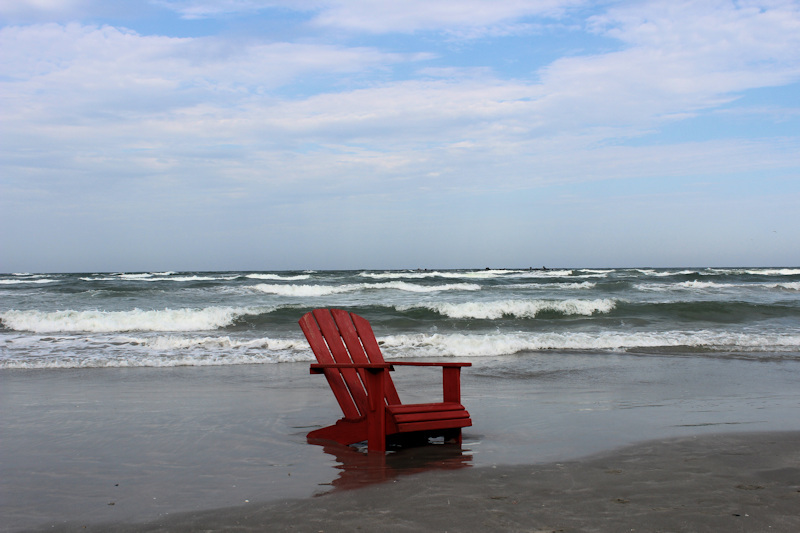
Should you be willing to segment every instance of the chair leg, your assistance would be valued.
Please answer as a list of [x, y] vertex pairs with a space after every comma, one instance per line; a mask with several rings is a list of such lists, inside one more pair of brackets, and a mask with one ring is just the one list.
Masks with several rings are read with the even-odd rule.
[[462, 444], [462, 428], [454, 428], [456, 429], [449, 430], [443, 435], [445, 442], [449, 442], [461, 446]]
[[367, 399], [368, 452], [385, 452], [386, 448], [386, 407], [384, 397], [384, 375], [382, 371], [368, 371], [366, 374], [366, 385], [368, 394]]

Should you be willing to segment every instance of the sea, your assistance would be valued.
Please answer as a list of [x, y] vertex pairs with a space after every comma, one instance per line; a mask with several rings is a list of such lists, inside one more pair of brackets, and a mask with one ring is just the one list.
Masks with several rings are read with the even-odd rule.
[[233, 365], [270, 365], [314, 359], [296, 321], [313, 308], [344, 308], [370, 320], [387, 359], [406, 358], [534, 357], [543, 353], [624, 354], [800, 361], [800, 268], [614, 268], [488, 269], [456, 270], [250, 271], [212, 272], [24, 273], [0, 274], [0, 369], [51, 369]]

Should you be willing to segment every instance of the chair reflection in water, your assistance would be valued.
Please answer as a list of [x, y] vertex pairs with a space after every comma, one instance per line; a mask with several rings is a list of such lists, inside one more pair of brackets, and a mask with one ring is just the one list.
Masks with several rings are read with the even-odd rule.
[[394, 454], [372, 453], [363, 453], [354, 447], [328, 441], [323, 446], [323, 451], [334, 459], [338, 473], [335, 479], [322, 485], [330, 485], [333, 491], [349, 490], [388, 481], [403, 476], [436, 470], [448, 471], [472, 467], [472, 455], [455, 446], [433, 446], [411, 447]]
[[[307, 437], [309, 441], [334, 441], [345, 446], [367, 440], [368, 452], [385, 452], [388, 441], [426, 441], [431, 437], [442, 437], [446, 440], [461, 444], [461, 429], [472, 425], [470, 415], [461, 403], [460, 370], [472, 363], [444, 362], [385, 362], [369, 321], [355, 314], [339, 309], [317, 309], [305, 314], [299, 322], [318, 362], [311, 365], [311, 373], [325, 376], [344, 414], [334, 425], [311, 431]], [[397, 366], [441, 367], [443, 375], [443, 401], [434, 403], [402, 404], [389, 373]]]

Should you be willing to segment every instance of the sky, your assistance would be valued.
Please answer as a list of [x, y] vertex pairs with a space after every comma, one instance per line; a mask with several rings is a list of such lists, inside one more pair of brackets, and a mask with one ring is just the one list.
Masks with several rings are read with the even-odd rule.
[[543, 0], [0, 0], [0, 272], [100, 272], [104, 271], [683, 266], [800, 266], [800, 0], [611, 1]]

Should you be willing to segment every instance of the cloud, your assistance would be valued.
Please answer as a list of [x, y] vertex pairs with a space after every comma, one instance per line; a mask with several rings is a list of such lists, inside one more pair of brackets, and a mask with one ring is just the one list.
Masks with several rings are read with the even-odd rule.
[[0, 15], [8, 17], [27, 17], [39, 15], [46, 16], [56, 16], [61, 14], [74, 12], [88, 4], [92, 0], [4, 0], [0, 5]]
[[180, 14], [185, 19], [197, 19], [236, 14], [248, 14], [275, 8], [304, 11], [314, 9], [325, 2], [312, 0], [148, 0], [153, 4], [172, 10]]
[[586, 3], [578, 0], [512, 0], [500, 2], [493, 0], [442, 0], [434, 2], [423, 0], [408, 0], [404, 2], [387, 2], [379, 0], [338, 0], [327, 3], [314, 20], [314, 24], [370, 33], [408, 33], [418, 31], [456, 31], [466, 29], [516, 28], [520, 20], [528, 17], [560, 17], [567, 8]]
[[408, 0], [401, 2], [381, 0], [151, 0], [156, 4], [175, 11], [187, 19], [206, 18], [223, 15], [254, 13], [275, 9], [299, 11], [307, 14], [315, 26], [376, 34], [385, 33], [412, 33], [418, 31], [441, 31], [473, 37], [484, 35], [488, 33], [501, 34], [513, 33], [527, 26], [518, 21], [527, 17], [560, 17], [567, 9], [586, 3], [586, 0], [505, 0], [501, 2], [494, 0]]
[[[564, 180], [573, 182], [686, 173], [710, 174], [755, 168], [765, 160], [774, 168], [797, 165], [796, 140], [786, 139], [776, 143], [731, 141], [646, 147], [618, 146], [668, 124], [721, 107], [747, 89], [790, 83], [798, 79], [798, 11], [796, 5], [776, 3], [771, 10], [755, 9], [750, 3], [623, 3], [587, 22], [594, 32], [616, 39], [622, 47], [611, 52], [560, 58], [527, 77], [503, 79], [491, 69], [421, 68], [404, 79], [391, 70], [431, 56], [390, 53], [374, 48], [327, 44], [228, 40], [221, 37], [183, 38], [141, 34], [120, 28], [73, 23], [7, 27], [0, 30], [1, 83], [6, 134], [1, 151], [19, 189], [34, 191], [57, 168], [61, 176], [52, 187], [67, 190], [70, 182], [102, 181], [101, 176], [121, 176], [151, 185], [154, 175], [178, 186], [189, 180], [221, 194], [240, 195], [248, 186], [290, 191], [301, 183], [337, 183], [351, 188], [413, 190], [481, 189], [490, 175], [495, 186], [516, 189]], [[517, 21], [527, 13], [561, 9], [567, 4], [514, 2], [500, 4], [486, 22]], [[448, 2], [441, 2], [439, 16], [419, 7], [439, 24], [471, 24], [471, 15], [455, 13]], [[215, 3], [228, 9], [257, 9], [277, 2]], [[319, 13], [344, 13], [344, 4], [326, 2]], [[396, 15], [388, 9], [372, 15], [386, 22]], [[212, 4], [182, 2], [184, 9]], [[397, 27], [422, 28], [412, 20]], [[365, 74], [378, 71], [386, 75], [371, 79]]]
[[411, 61], [425, 56], [385, 53], [372, 49], [319, 44], [269, 43], [238, 43], [215, 38], [182, 38], [159, 36], [143, 36], [131, 31], [108, 26], [98, 27], [73, 23], [66, 25], [52, 24], [0, 28], [0, 67], [6, 79], [2, 83], [6, 100], [17, 104], [7, 108], [7, 113], [20, 119], [59, 121], [64, 119], [96, 121], [104, 115], [109, 119], [143, 119], [151, 113], [212, 103], [221, 107], [235, 106], [243, 100], [253, 97], [269, 98], [269, 93], [304, 76], [341, 75], [379, 69], [396, 62]]
[[626, 46], [621, 50], [603, 54], [558, 59], [541, 71], [541, 80], [546, 95], [544, 105], [561, 116], [569, 116], [568, 109], [584, 124], [624, 125], [655, 124], [663, 120], [679, 119], [734, 100], [743, 90], [794, 83], [800, 78], [800, 10], [797, 5], [781, 5], [773, 11], [760, 10], [745, 2], [743, 8], [729, 2], [652, 2], [628, 8], [616, 8], [601, 16], [594, 17], [592, 27], [603, 35], [620, 40]]
[[0, 147], [7, 191], [14, 191], [15, 198], [55, 194], [78, 194], [88, 186], [97, 191], [127, 187], [132, 181], [152, 186], [151, 176], [161, 176], [177, 186], [191, 180], [222, 184], [241, 175], [250, 176], [260, 171], [254, 166], [276, 157], [262, 154], [267, 148], [287, 150], [282, 131], [272, 130], [273, 141], [255, 136], [264, 130], [252, 121], [282, 103], [279, 93], [298, 79], [336, 77], [384, 68], [392, 63], [419, 59], [420, 55], [383, 53], [374, 49], [322, 44], [238, 42], [214, 38], [182, 38], [141, 35], [135, 32], [109, 26], [97, 27], [74, 23], [7, 27], [0, 29], [0, 91], [4, 128]]

